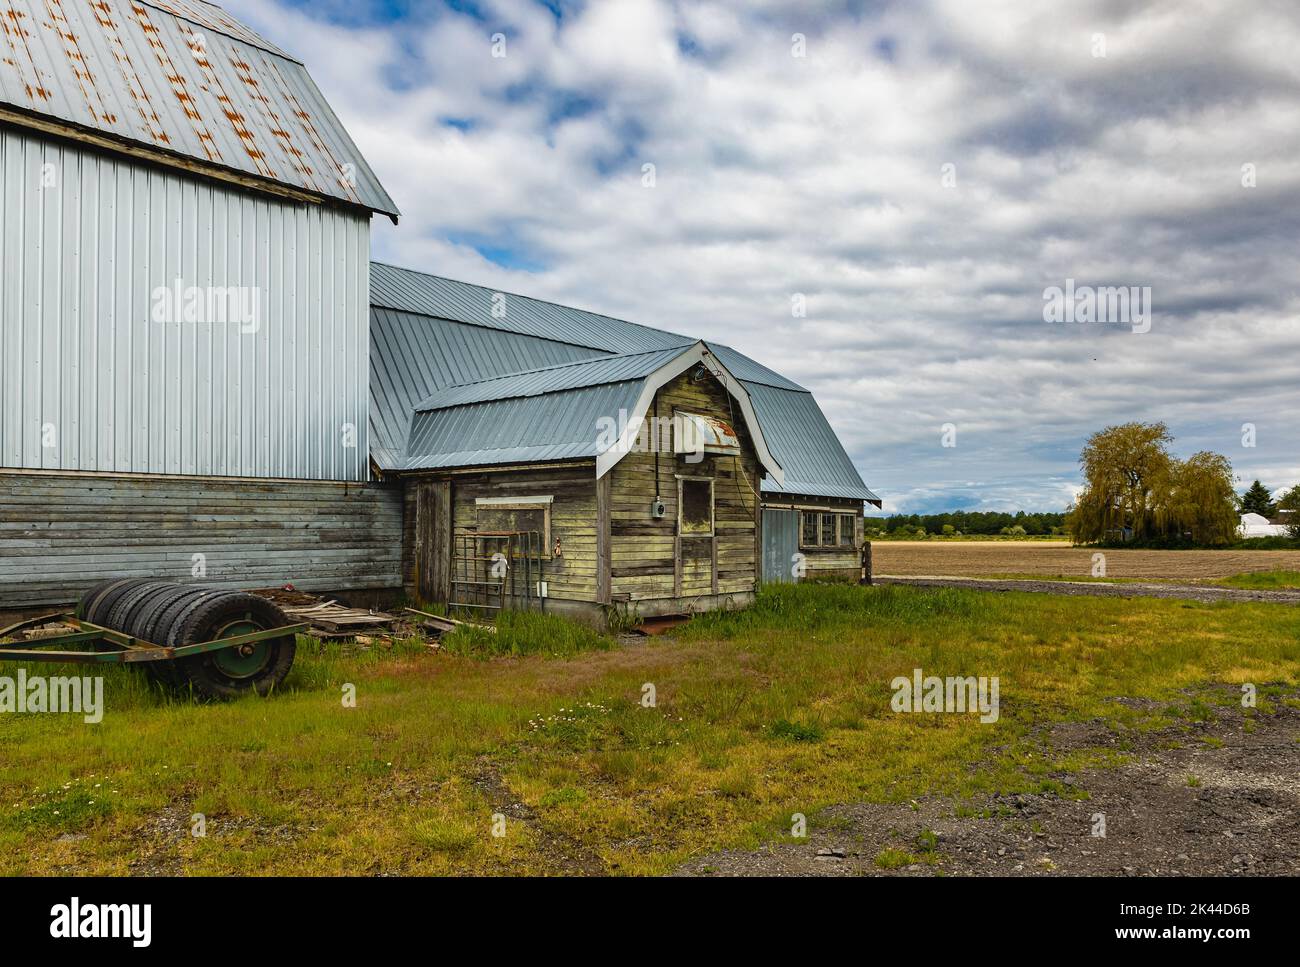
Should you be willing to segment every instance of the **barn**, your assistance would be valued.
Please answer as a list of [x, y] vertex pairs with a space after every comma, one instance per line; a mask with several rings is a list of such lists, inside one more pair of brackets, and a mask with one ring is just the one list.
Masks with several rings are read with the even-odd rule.
[[[372, 266], [372, 450], [378, 476], [401, 483], [405, 503], [404, 584], [421, 601], [500, 604], [475, 598], [486, 582], [494, 554], [512, 563], [507, 572], [518, 594], [540, 594], [543, 580], [551, 607], [582, 611], [614, 606], [649, 615], [745, 603], [761, 582], [806, 578], [860, 578], [863, 504], [880, 500], [866, 487], [809, 391], [731, 348], [593, 313], [378, 263]], [[520, 556], [509, 534], [534, 533], [530, 546], [541, 552]]]
[[203, 0], [10, 0], [0, 46], [0, 609], [63, 604], [107, 576], [152, 576], [242, 588], [281, 586], [487, 608], [536, 607], [599, 618], [614, 607], [649, 615], [745, 603], [761, 581], [859, 577], [863, 502], [875, 502], [809, 391], [728, 346], [369, 260], [371, 218], [400, 213], [300, 63]]
[[401, 501], [372, 482], [369, 455], [369, 259], [371, 218], [399, 212], [300, 63], [200, 0], [8, 0], [0, 29], [0, 486], [0, 608], [68, 602], [101, 575], [156, 576], [261, 588], [291, 579], [306, 589], [391, 588], [400, 561]]

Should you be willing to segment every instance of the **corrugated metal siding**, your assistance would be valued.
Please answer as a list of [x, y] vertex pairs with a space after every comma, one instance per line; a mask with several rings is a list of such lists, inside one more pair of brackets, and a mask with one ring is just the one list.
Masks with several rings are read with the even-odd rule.
[[605, 416], [617, 420], [620, 410], [632, 410], [644, 382], [637, 380], [516, 399], [499, 400], [416, 414], [412, 427], [410, 445], [402, 468], [411, 470], [581, 458], [597, 455], [598, 421]]
[[[0, 609], [71, 602], [97, 581], [115, 577], [149, 577], [246, 589], [280, 586], [288, 582], [307, 591], [401, 587], [402, 495], [400, 488], [368, 484], [213, 480], [0, 473]], [[193, 576], [194, 554], [204, 555], [207, 572], [202, 578]]]
[[795, 556], [799, 551], [799, 533], [800, 515], [797, 511], [764, 509], [762, 513], [762, 565], [761, 582], [766, 583], [791, 583], [795, 581], [794, 574]]
[[601, 356], [598, 351], [533, 337], [375, 307], [371, 314], [371, 444], [373, 457], [382, 470], [399, 469], [406, 446], [413, 409], [422, 400], [448, 385], [548, 365]]
[[114, 137], [396, 216], [398, 210], [301, 64], [279, 52], [217, 9], [193, 0], [163, 4], [145, 0], [8, 0], [0, 15], [0, 103]]
[[[368, 478], [368, 218], [337, 209], [284, 203], [0, 128], [0, 467], [344, 480]], [[151, 294], [178, 279], [195, 286], [253, 286], [261, 293], [261, 329], [248, 335], [229, 323], [152, 323]], [[43, 426], [55, 429], [57, 446], [43, 447]], [[343, 425], [356, 427], [355, 447], [344, 446]], [[47, 173], [54, 173], [56, 185], [41, 187]]]

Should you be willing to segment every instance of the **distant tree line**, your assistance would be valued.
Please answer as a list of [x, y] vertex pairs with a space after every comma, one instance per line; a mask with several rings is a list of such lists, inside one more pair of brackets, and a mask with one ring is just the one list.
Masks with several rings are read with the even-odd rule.
[[866, 521], [867, 535], [884, 533], [891, 536], [970, 535], [1005, 535], [1022, 536], [1064, 535], [1066, 514], [1047, 512], [997, 512], [955, 511], [936, 514], [899, 514], [886, 517], [868, 517]]
[[[866, 536], [906, 537], [951, 536], [1068, 536], [1076, 543], [1118, 543], [1154, 546], [1223, 546], [1239, 542], [1240, 515], [1249, 512], [1272, 518], [1281, 515], [1291, 541], [1300, 541], [1300, 483], [1276, 497], [1257, 479], [1241, 496], [1235, 492], [1232, 466], [1225, 456], [1204, 450], [1182, 460], [1169, 453], [1173, 438], [1165, 424], [1134, 422], [1105, 428], [1089, 437], [1079, 458], [1085, 484], [1076, 501], [1064, 513], [959, 511], [937, 514], [904, 514], [866, 518]], [[1287, 547], [1287, 538], [1272, 537], [1256, 541], [1279, 541]]]

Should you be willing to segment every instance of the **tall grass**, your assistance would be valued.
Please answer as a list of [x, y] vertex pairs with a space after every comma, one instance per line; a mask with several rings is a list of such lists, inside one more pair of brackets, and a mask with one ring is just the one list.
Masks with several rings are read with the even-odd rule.
[[608, 650], [614, 646], [612, 639], [583, 624], [552, 614], [524, 611], [504, 611], [499, 613], [494, 623], [495, 631], [469, 625], [461, 625], [441, 638], [442, 648], [451, 654], [481, 658], [539, 655], [550, 657], [571, 657], [586, 651]]
[[986, 618], [997, 610], [997, 599], [981, 592], [945, 588], [924, 590], [894, 585], [865, 587], [846, 584], [769, 584], [761, 588], [752, 607], [744, 610], [716, 611], [702, 614], [681, 630], [680, 635], [694, 639], [723, 638], [730, 639], [760, 630], [810, 631], [843, 627], [860, 627], [881, 622], [908, 624], [974, 620]]

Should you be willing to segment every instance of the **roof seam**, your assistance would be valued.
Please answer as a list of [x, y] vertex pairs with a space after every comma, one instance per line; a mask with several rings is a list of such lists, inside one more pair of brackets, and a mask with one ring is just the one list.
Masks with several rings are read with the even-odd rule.
[[[669, 335], [689, 340], [693, 343], [698, 340], [684, 334], [663, 329], [579, 307], [566, 305], [560, 303], [485, 285], [433, 274], [372, 259], [372, 264], [377, 264], [407, 274], [445, 281], [489, 291], [570, 312], [578, 312], [621, 325], [631, 326], [661, 335]], [[603, 348], [596, 346], [590, 346], [587, 348]]]
[[[590, 359], [575, 360], [550, 365], [450, 384], [447, 390], [485, 384], [497, 381], [580, 366], [585, 366], [617, 360], [657, 354], [673, 351], [669, 348], [625, 353], [615, 353]], [[691, 347], [682, 347], [682, 352]], [[612, 380], [616, 382], [624, 380]]]
[[648, 376], [625, 376], [618, 378], [613, 378], [594, 383], [572, 386], [566, 386], [485, 398], [454, 401], [442, 405], [432, 404], [430, 401], [454, 388], [450, 387], [436, 391], [413, 407], [415, 413], [428, 413], [521, 400], [565, 394], [627, 383], [644, 383]]
[[523, 333], [477, 321], [460, 319], [413, 310], [410, 306], [395, 306], [383, 301], [374, 301], [373, 290], [371, 308], [378, 308], [436, 321], [465, 325], [492, 332], [501, 332], [527, 336], [563, 345], [598, 351], [611, 356], [618, 354], [591, 342], [578, 342], [573, 340]]
[[[199, 29], [212, 32], [231, 40], [305, 67], [303, 61], [265, 40], [256, 32], [246, 28], [251, 35], [257, 37], [261, 42], [255, 43], [211, 24], [204, 23], [153, 0], [134, 0], [158, 12], [189, 24]], [[231, 16], [220, 5], [199, 0], [205, 6], [213, 7], [227, 17]]]

